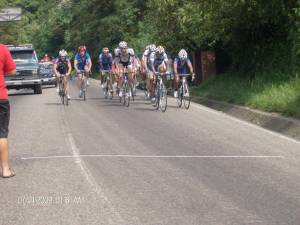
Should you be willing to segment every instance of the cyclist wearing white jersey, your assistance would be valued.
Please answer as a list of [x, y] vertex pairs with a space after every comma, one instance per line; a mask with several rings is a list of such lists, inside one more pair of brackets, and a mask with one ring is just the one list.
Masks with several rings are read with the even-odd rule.
[[[130, 86], [132, 86], [133, 82], [133, 75], [132, 58], [134, 57], [134, 53], [133, 49], [128, 48], [127, 43], [123, 41], [119, 43], [119, 48], [115, 49], [115, 56], [116, 56], [115, 60], [116, 68], [119, 74], [120, 81], [119, 84], [119, 89], [123, 84], [124, 79], [123, 75], [126, 73], [128, 73], [128, 81]], [[122, 96], [122, 94], [120, 90], [119, 95], [121, 98]], [[131, 97], [131, 90], [129, 94]]]

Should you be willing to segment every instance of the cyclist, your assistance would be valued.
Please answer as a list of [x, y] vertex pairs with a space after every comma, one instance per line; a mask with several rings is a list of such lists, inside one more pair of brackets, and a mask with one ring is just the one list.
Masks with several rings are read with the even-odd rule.
[[153, 75], [152, 68], [150, 60], [150, 57], [153, 52], [155, 52], [156, 48], [157, 47], [153, 44], [147, 46], [145, 52], [143, 53], [142, 60], [142, 73], [146, 73], [146, 86], [148, 94], [147, 98], [150, 98], [150, 93], [153, 92], [153, 80], [154, 76]]
[[81, 87], [82, 79], [82, 73], [85, 73], [85, 75], [87, 78], [87, 85], [89, 85], [89, 74], [91, 70], [92, 64], [91, 58], [89, 54], [88, 54], [86, 50], [86, 46], [83, 45], [78, 47], [78, 52], [75, 56], [74, 65], [74, 69], [75, 67], [78, 77], [78, 83], [77, 83], [79, 90], [79, 96], [81, 99], [82, 95]]
[[99, 60], [100, 74], [100, 78], [101, 86], [105, 95], [106, 98], [107, 96], [107, 94], [105, 90], [104, 89], [104, 84], [106, 81], [106, 73], [102, 72], [105, 70], [106, 71], [110, 71], [109, 74], [110, 78], [109, 85], [108, 83], [110, 89], [111, 95], [113, 94], [113, 90], [111, 77], [111, 72], [112, 68], [113, 60], [112, 54], [109, 52], [109, 48], [106, 47], [105, 46], [99, 56]]
[[[54, 64], [54, 71], [56, 75], [57, 79], [57, 84], [60, 82], [61, 76], [61, 75], [65, 75], [64, 78], [64, 82], [65, 92], [67, 96], [68, 99], [72, 99], [71, 98], [69, 94], [69, 84], [70, 76], [72, 69], [71, 62], [69, 58], [67, 58], [67, 51], [63, 49], [59, 51], [59, 55]], [[59, 85], [57, 85], [57, 91], [58, 93], [59, 91]]]
[[[116, 68], [119, 74], [119, 79], [120, 81], [118, 86], [119, 88], [122, 87], [124, 79], [123, 80], [123, 75], [126, 71], [127, 69], [129, 85], [132, 86], [133, 82], [133, 74], [132, 61], [132, 57], [134, 57], [134, 53], [133, 49], [129, 49], [126, 42], [123, 41], [119, 43], [119, 49], [118, 47], [115, 51], [116, 59], [115, 65], [116, 63]], [[121, 89], [120, 93], [119, 91], [119, 95], [121, 98], [123, 94]], [[131, 98], [131, 92], [130, 90], [129, 95]]]
[[[151, 68], [152, 72], [154, 73], [158, 72], [162, 73], [166, 73], [167, 69], [168, 59], [166, 52], [165, 54], [165, 50], [162, 46], [158, 46], [155, 51], [156, 52], [152, 52], [150, 56]], [[152, 91], [151, 93], [152, 101], [155, 101], [154, 93], [154, 89], [153, 84], [151, 87]]]
[[174, 97], [177, 98], [178, 96], [178, 87], [180, 79], [179, 74], [187, 74], [189, 69], [189, 71], [192, 75], [192, 80], [194, 80], [195, 76], [192, 64], [185, 49], [181, 49], [178, 54], [174, 61], [173, 66], [175, 77], [175, 86]]

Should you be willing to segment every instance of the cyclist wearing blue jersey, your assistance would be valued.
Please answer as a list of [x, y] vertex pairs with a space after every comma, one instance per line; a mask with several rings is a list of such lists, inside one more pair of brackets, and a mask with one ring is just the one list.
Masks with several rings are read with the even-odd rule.
[[195, 76], [193, 69], [192, 63], [191, 62], [186, 51], [187, 50], [181, 49], [174, 61], [173, 66], [175, 77], [175, 86], [174, 97], [177, 98], [178, 94], [178, 92], [177, 91], [180, 79], [179, 74], [188, 74], [188, 70], [192, 75], [192, 80], [194, 80]]
[[99, 62], [100, 80], [102, 89], [103, 89], [105, 95], [107, 94], [104, 90], [104, 84], [106, 81], [106, 75], [109, 70], [109, 78], [110, 76], [109, 83], [109, 87], [111, 91], [111, 93], [113, 92], [112, 83], [112, 71], [113, 57], [111, 53], [109, 52], [109, 48], [105, 47], [104, 47], [102, 51], [102, 53], [100, 53], [98, 62]]
[[79, 52], [75, 55], [74, 64], [74, 68], [76, 69], [78, 77], [78, 83], [79, 93], [79, 97], [82, 97], [81, 89], [82, 77], [83, 72], [87, 78], [87, 85], [89, 85], [89, 79], [88, 81], [90, 70], [91, 72], [92, 63], [90, 55], [86, 52], [86, 46], [79, 46], [78, 51]]

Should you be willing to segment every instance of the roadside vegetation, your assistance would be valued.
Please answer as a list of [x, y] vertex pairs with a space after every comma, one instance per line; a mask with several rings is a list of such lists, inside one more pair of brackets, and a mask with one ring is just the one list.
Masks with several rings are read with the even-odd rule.
[[193, 88], [193, 94], [205, 97], [210, 97], [267, 111], [272, 111], [294, 116], [300, 116], [299, 84], [300, 64], [300, 3], [296, 0], [228, 0], [218, 1], [196, 0], [181, 1], [175, 0], [116, 0], [112, 1], [96, 0], [1, 0], [0, 7], [14, 6], [23, 8], [23, 20], [17, 23], [0, 23], [0, 41], [7, 44], [20, 43], [33, 43], [40, 56], [47, 53], [55, 57], [59, 49], [66, 49], [73, 54], [77, 46], [83, 43], [87, 46], [95, 61], [100, 50], [105, 46], [114, 49], [119, 41], [125, 40], [134, 48], [137, 53], [141, 53], [147, 44], [154, 43], [164, 45], [170, 55], [174, 57], [180, 48], [186, 48], [190, 54], [205, 50], [216, 51], [218, 75], [214, 78], [203, 83], [198, 87]]

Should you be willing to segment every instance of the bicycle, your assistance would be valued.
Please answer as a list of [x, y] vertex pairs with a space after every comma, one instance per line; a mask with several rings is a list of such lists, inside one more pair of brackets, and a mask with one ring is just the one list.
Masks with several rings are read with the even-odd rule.
[[178, 89], [177, 102], [179, 108], [182, 107], [182, 101], [184, 104], [185, 109], [189, 109], [190, 103], [190, 95], [188, 83], [186, 79], [191, 74], [178, 74], [180, 78]]
[[130, 103], [130, 94], [131, 88], [129, 86], [128, 75], [127, 71], [126, 73], [123, 73], [123, 80], [124, 78], [123, 84], [120, 91], [122, 92], [122, 96], [120, 96], [120, 103], [124, 103], [122, 104], [128, 107], [129, 107]]
[[107, 98], [109, 94], [109, 87], [110, 89], [110, 99], [113, 99], [113, 92], [111, 75], [111, 71], [109, 70], [102, 70], [102, 71], [104, 74], [105, 78], [104, 83], [105, 83], [104, 92], [105, 98]]
[[163, 81], [163, 76], [170, 74], [168, 72], [164, 73], [155, 72], [155, 101], [154, 105], [157, 110], [160, 108], [162, 112], [165, 112], [167, 108], [167, 90], [165, 85]]
[[81, 86], [80, 84], [81, 98], [83, 95], [83, 100], [86, 101], [86, 93], [87, 83], [87, 79], [85, 75], [86, 73], [86, 71], [82, 70], [78, 72], [78, 75], [81, 74]]
[[69, 101], [68, 96], [67, 96], [65, 88], [65, 83], [64, 81], [65, 75], [61, 75], [60, 78], [58, 86], [59, 84], [59, 93], [58, 93], [61, 99], [61, 101], [64, 106], [65, 103], [68, 107]]

